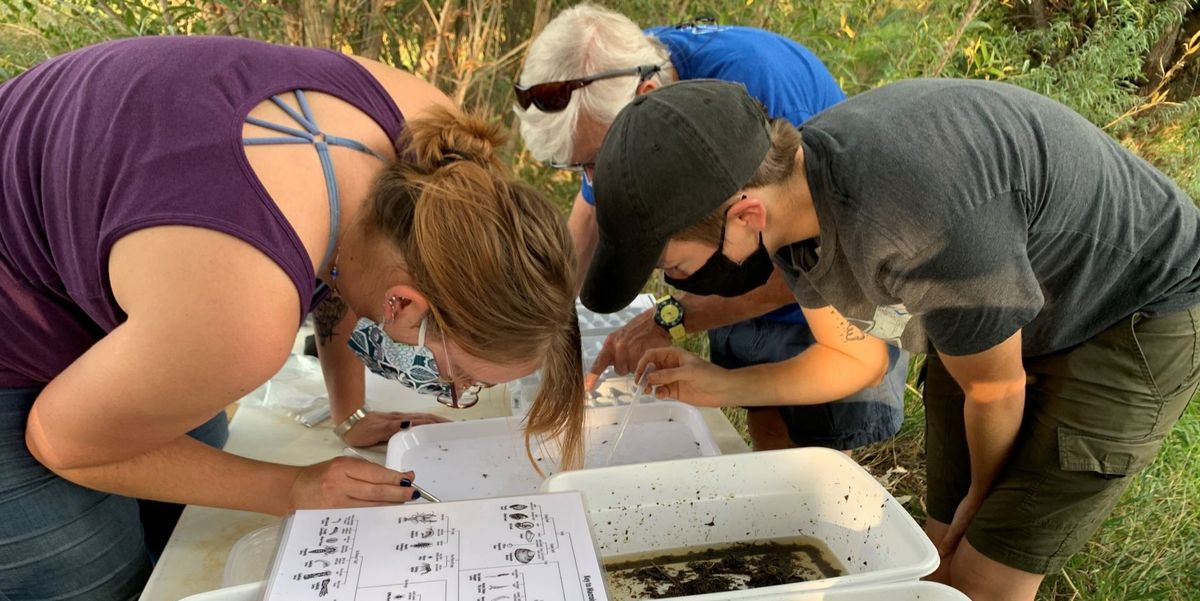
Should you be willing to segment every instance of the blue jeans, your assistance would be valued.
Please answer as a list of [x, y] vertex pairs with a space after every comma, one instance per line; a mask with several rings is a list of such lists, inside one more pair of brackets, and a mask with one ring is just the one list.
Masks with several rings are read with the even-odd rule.
[[[147, 502], [150, 520], [143, 526], [138, 500], [88, 489], [61, 478], [41, 465], [28, 451], [24, 438], [27, 417], [40, 388], [0, 389], [0, 601], [91, 600], [137, 600], [152, 569], [152, 556], [146, 540], [153, 534], [165, 541], [179, 515], [163, 503]], [[190, 434], [213, 446], [222, 446], [227, 436], [227, 423], [223, 412]]]
[[[899, 431], [904, 416], [904, 395], [909, 354], [889, 346], [889, 369], [882, 383], [840, 400], [822, 404], [773, 407], [746, 407], [751, 411], [778, 411], [787, 427], [789, 437], [795, 445], [849, 450], [890, 438]], [[731, 369], [786, 360], [797, 355], [816, 342], [808, 326], [757, 318], [709, 331], [710, 355], [714, 364]], [[803, 387], [805, 382], [795, 382], [796, 387]]]

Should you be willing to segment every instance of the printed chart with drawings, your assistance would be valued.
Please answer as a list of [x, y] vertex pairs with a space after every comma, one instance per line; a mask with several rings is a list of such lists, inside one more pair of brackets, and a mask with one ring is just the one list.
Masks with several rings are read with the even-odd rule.
[[579, 492], [458, 502], [354, 509], [300, 511], [288, 519], [270, 578], [266, 601], [545, 601], [605, 601], [602, 572]]

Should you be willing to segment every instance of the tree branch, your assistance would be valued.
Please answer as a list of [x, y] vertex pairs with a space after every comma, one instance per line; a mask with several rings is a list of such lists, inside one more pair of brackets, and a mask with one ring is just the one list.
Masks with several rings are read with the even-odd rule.
[[966, 27], [972, 22], [984, 4], [984, 0], [972, 0], [971, 4], [966, 11], [954, 35], [948, 43], [938, 64], [928, 77], [938, 77], [943, 70], [949, 59], [956, 50], [960, 41], [965, 32]]

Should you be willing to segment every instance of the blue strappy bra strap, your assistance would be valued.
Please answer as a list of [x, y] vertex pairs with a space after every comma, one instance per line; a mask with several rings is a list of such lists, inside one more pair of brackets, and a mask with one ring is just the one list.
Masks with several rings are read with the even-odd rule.
[[331, 259], [335, 248], [340, 216], [340, 201], [339, 192], [328, 147], [332, 145], [344, 147], [370, 155], [382, 161], [387, 159], [356, 140], [325, 134], [319, 130], [303, 91], [297, 88], [293, 93], [301, 110], [299, 114], [277, 94], [270, 99], [304, 129], [303, 130], [270, 122], [251, 116], [246, 116], [246, 122], [286, 135], [282, 136], [242, 138], [244, 145], [313, 144], [318, 154], [325, 181], [330, 209], [330, 221], [329, 238], [326, 251], [317, 273], [323, 271]]

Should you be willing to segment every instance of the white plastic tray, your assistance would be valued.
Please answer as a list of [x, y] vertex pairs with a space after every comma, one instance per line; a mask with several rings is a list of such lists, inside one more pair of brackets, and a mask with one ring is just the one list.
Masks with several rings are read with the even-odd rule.
[[[519, 420], [512, 418], [492, 419], [427, 425], [397, 434], [389, 441], [385, 465], [396, 470], [415, 470], [418, 484], [444, 500], [454, 500], [524, 494], [537, 491], [542, 481], [527, 458]], [[637, 405], [629, 426], [613, 460], [614, 465], [716, 455], [720, 452], [699, 410], [678, 402], [661, 401]], [[620, 421], [629, 407], [589, 408], [586, 413], [586, 467], [605, 465]], [[556, 457], [546, 456], [534, 441], [533, 452], [542, 470], [548, 474], [555, 472]]]
[[845, 588], [837, 588], [825, 591], [805, 593], [779, 593], [745, 597], [743, 601], [970, 601], [968, 597], [955, 589], [939, 584], [927, 582], [909, 582]]
[[736, 599], [771, 593], [792, 593], [855, 585], [914, 581], [937, 568], [938, 553], [910, 515], [872, 476], [844, 454], [827, 449], [807, 448], [621, 466], [563, 473], [547, 478], [541, 490], [548, 492], [575, 490], [583, 492], [602, 557], [608, 558], [724, 543], [806, 536], [823, 541], [848, 571], [847, 575], [829, 579], [716, 595], [689, 596], [689, 600]]
[[232, 587], [250, 583], [257, 583], [266, 579], [273, 558], [280, 541], [280, 524], [272, 524], [252, 531], [240, 538], [232, 547], [226, 561], [222, 579], [222, 587]]
[[576, 300], [576, 309], [582, 336], [605, 335], [622, 327], [634, 317], [653, 307], [655, 303], [653, 296], [649, 294], [639, 294], [629, 306], [614, 313], [608, 314], [600, 314], [588, 310], [580, 301]]
[[[594, 390], [588, 393], [587, 401], [588, 407], [610, 407], [630, 404], [636, 385], [632, 374], [616, 377], [610, 369]], [[507, 390], [514, 415], [521, 416], [528, 412], [535, 398], [541, 383], [542, 373], [538, 370], [527, 376], [508, 383]], [[603, 346], [605, 336], [589, 336], [582, 339], [582, 354], [584, 371], [590, 371]]]
[[260, 601], [266, 591], [266, 581], [251, 583], [230, 587], [184, 597], [181, 601]]
[[[654, 306], [654, 297], [649, 294], [640, 294], [628, 307], [612, 314], [598, 314], [586, 309], [577, 299], [576, 306], [582, 337], [582, 367], [585, 372], [590, 370], [601, 350], [608, 334], [624, 326], [629, 320]], [[628, 404], [633, 385], [631, 376], [606, 378], [599, 388], [590, 395], [588, 402], [589, 407], [601, 407]], [[540, 387], [542, 375], [540, 369], [523, 378], [507, 383], [507, 388], [513, 414], [519, 416], [527, 412]]]
[[[968, 597], [953, 589], [939, 584], [924, 582], [910, 582], [865, 586], [856, 586], [804, 593], [776, 593], [737, 598], [743, 601], [969, 601]], [[265, 581], [195, 595], [187, 597], [182, 601], [259, 601], [265, 590]], [[729, 599], [728, 594], [715, 594], [713, 599]]]

